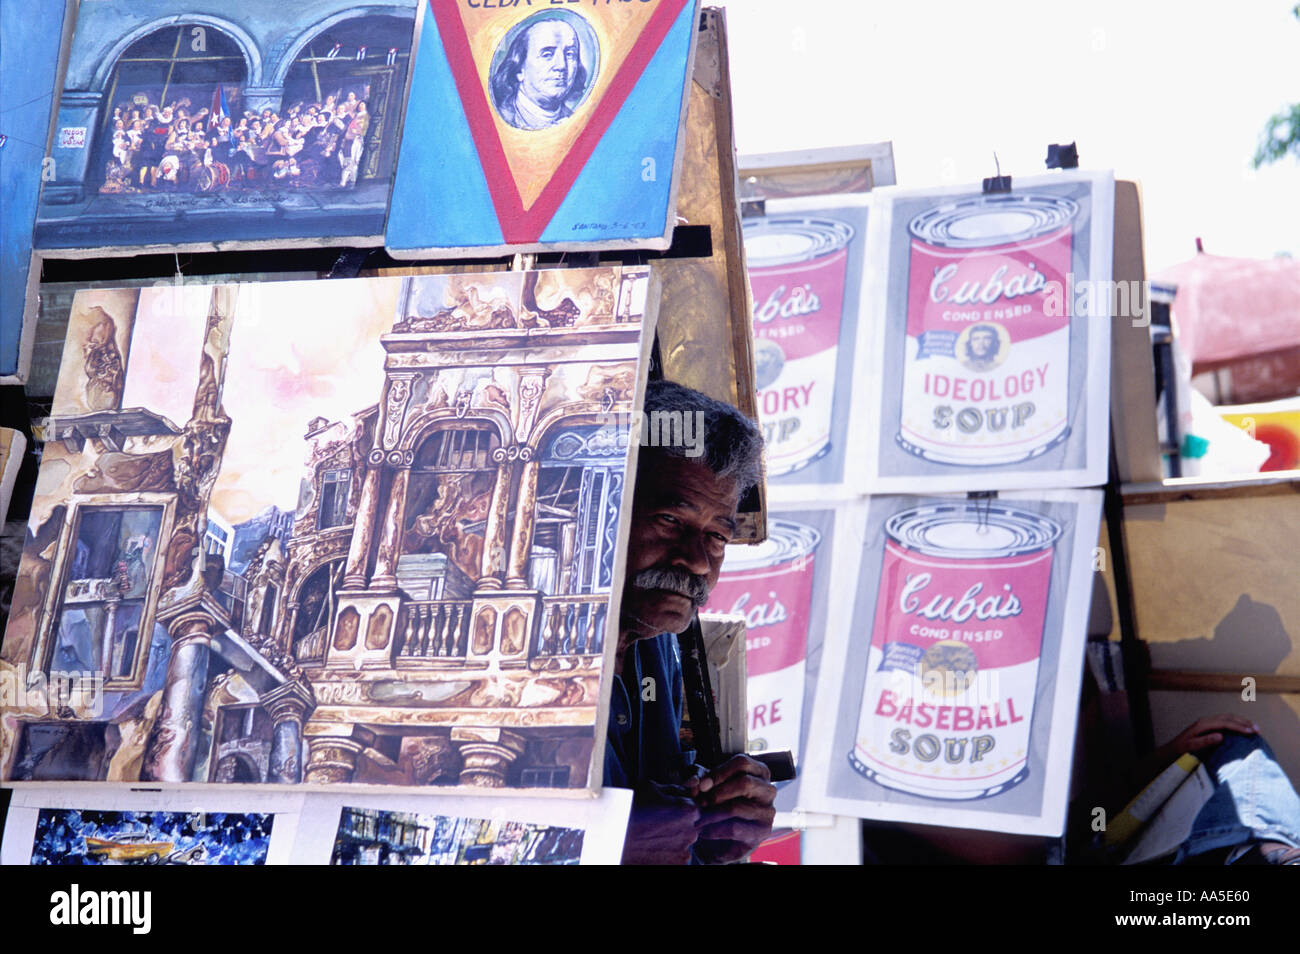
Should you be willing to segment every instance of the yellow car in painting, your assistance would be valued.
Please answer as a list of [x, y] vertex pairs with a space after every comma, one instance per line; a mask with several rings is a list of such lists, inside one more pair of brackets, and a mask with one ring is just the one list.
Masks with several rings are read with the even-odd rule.
[[86, 837], [86, 851], [88, 856], [97, 860], [123, 862], [142, 861], [153, 864], [173, 851], [174, 843], [165, 841], [153, 841], [148, 833], [124, 833], [112, 839]]

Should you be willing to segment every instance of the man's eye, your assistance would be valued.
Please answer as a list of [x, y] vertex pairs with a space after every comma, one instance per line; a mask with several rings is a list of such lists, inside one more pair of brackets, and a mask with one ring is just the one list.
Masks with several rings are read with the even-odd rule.
[[670, 514], [661, 514], [656, 517], [660, 522], [666, 525], [673, 526], [678, 525], [680, 521], [674, 516]]

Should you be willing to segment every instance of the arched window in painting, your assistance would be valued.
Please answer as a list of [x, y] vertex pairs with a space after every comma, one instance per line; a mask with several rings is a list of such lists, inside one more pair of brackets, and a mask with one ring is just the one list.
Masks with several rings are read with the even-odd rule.
[[345, 562], [342, 558], [319, 567], [310, 574], [298, 591], [296, 612], [293, 623], [292, 643], [294, 657], [301, 662], [323, 660], [325, 653], [327, 636], [330, 623], [334, 616], [336, 605], [336, 592], [341, 583]]
[[619, 447], [610, 437], [611, 429], [592, 425], [568, 427], [559, 431], [547, 442], [538, 479], [536, 517], [529, 565], [530, 585], [548, 595], [606, 593], [611, 589], [619, 510], [624, 480], [626, 445]]
[[185, 24], [162, 28], [134, 42], [118, 59], [106, 89], [103, 120], [96, 140], [93, 184], [103, 193], [209, 192], [228, 186], [229, 163], [222, 153], [229, 143], [242, 109], [241, 92], [246, 82], [248, 66], [242, 51], [231, 37], [212, 26]]
[[487, 517], [499, 465], [492, 459], [500, 444], [496, 431], [488, 425], [471, 423], [437, 430], [421, 443], [412, 466], [405, 509], [403, 553], [398, 562], [397, 574], [400, 587], [415, 599], [433, 600], [469, 598], [481, 573]]
[[310, 40], [298, 53], [284, 83], [283, 114], [311, 119], [310, 126], [277, 147], [296, 157], [299, 182], [348, 188], [377, 179], [387, 180], [391, 174], [396, 146], [396, 126], [403, 98], [412, 31], [411, 20], [382, 16], [365, 16], [336, 23]]
[[264, 782], [272, 745], [273, 723], [266, 711], [258, 705], [226, 706], [218, 710], [212, 766], [212, 782]]

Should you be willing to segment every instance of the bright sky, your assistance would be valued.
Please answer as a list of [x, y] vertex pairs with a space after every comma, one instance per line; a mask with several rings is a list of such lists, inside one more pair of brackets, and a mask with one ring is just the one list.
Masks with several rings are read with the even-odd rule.
[[331, 421], [351, 421], [351, 415], [377, 403], [383, 387], [385, 354], [378, 337], [392, 328], [400, 279], [274, 283], [240, 286], [222, 403], [234, 422], [212, 500], [212, 507], [233, 523], [243, 522], [270, 505], [295, 510], [300, 481], [306, 474], [307, 422], [320, 415]]
[[1240, 4], [1203, 0], [1093, 0], [1085, 5], [1012, 0], [885, 2], [880, 0], [714, 0], [726, 7], [738, 150], [745, 154], [892, 140], [899, 186], [919, 187], [974, 182], [993, 174], [995, 150], [1005, 175], [1043, 174], [1047, 143], [1078, 141], [1082, 168], [1107, 168], [1142, 183], [1148, 272], [1191, 258], [1199, 235], [1208, 253], [1266, 258], [1284, 250], [1300, 258], [1300, 164], [1293, 157], [1255, 172], [1249, 163], [1267, 118], [1300, 97], [1300, 23], [1289, 13], [1296, 0], [1255, 0]]
[[[238, 286], [222, 403], [233, 424], [212, 498], [212, 507], [231, 523], [243, 523], [271, 504], [290, 511], [296, 506], [300, 481], [305, 474], [308, 446], [304, 439], [308, 421], [320, 415], [337, 422], [378, 402], [383, 386], [385, 353], [378, 336], [391, 330], [401, 281], [396, 279], [274, 282]], [[123, 407], [147, 407], [182, 427], [191, 416], [212, 285], [188, 285], [143, 289], [130, 353]]]

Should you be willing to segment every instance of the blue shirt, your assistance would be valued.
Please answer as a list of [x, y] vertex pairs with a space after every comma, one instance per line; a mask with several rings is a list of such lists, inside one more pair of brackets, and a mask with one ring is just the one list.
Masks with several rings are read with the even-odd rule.
[[682, 673], [677, 638], [673, 633], [637, 640], [620, 676], [613, 683], [604, 767], [604, 786], [635, 788], [647, 781], [676, 785], [689, 769], [694, 757], [694, 752], [682, 752], [679, 733], [683, 714]]

